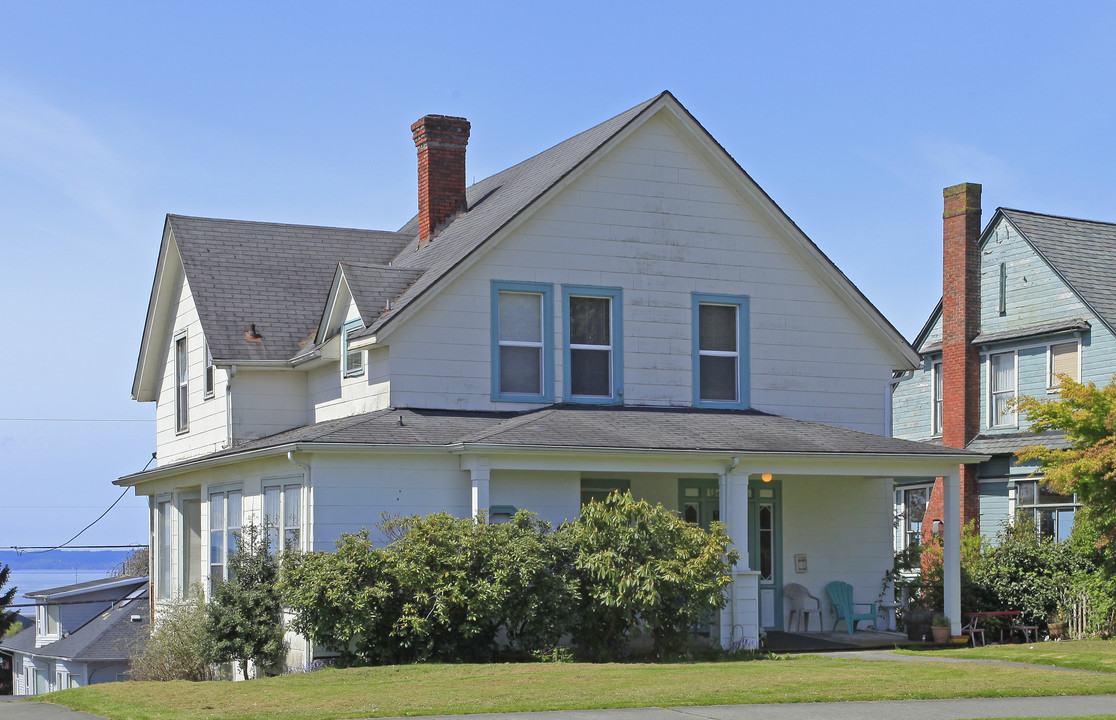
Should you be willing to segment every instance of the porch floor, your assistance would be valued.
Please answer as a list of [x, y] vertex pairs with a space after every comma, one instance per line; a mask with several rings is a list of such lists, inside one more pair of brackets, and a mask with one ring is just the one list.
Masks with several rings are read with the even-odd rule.
[[875, 648], [913, 647], [933, 644], [909, 640], [905, 633], [881, 631], [859, 630], [851, 636], [844, 630], [837, 632], [793, 632], [771, 631], [767, 633], [767, 649], [772, 652], [818, 652]]

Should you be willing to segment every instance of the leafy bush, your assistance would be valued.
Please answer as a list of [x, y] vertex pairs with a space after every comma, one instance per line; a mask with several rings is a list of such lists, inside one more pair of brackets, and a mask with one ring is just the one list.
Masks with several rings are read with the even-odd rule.
[[216, 663], [238, 662], [243, 674], [247, 678], [249, 660], [253, 662], [258, 672], [275, 674], [283, 663], [286, 651], [282, 621], [282, 609], [278, 588], [278, 560], [271, 552], [269, 535], [265, 529], [250, 523], [240, 534], [237, 550], [228, 555], [229, 580], [216, 582], [212, 599], [206, 607], [206, 632], [210, 639], [206, 648], [209, 661]]
[[675, 513], [624, 494], [587, 507], [580, 518], [555, 532], [529, 512], [518, 512], [509, 523], [490, 524], [443, 513], [384, 519], [378, 526], [390, 543], [374, 548], [368, 530], [341, 536], [333, 553], [286, 554], [278, 582], [283, 604], [294, 613], [292, 627], [312, 640], [341, 654], [342, 664], [391, 663], [428, 659], [485, 660], [502, 650], [498, 641], [502, 630], [509, 649], [531, 657], [551, 657], [564, 636], [571, 634], [580, 651], [595, 659], [616, 658], [641, 623], [650, 628], [656, 653], [664, 656], [681, 648], [690, 626], [724, 605], [723, 589], [730, 581], [728, 571], [737, 559], [723, 526], [717, 523], [710, 533], [682, 521]]
[[176, 680], [203, 681], [216, 679], [215, 668], [207, 661], [209, 640], [205, 628], [206, 610], [200, 589], [184, 601], [162, 606], [152, 632], [142, 645], [133, 648], [131, 663], [131, 677], [136, 680], [165, 681]]
[[724, 588], [731, 582], [729, 572], [739, 555], [729, 548], [730, 541], [724, 525], [716, 522], [708, 532], [681, 519], [677, 514], [661, 506], [634, 499], [630, 493], [614, 493], [603, 501], [585, 505], [578, 520], [561, 527], [576, 555], [571, 569], [580, 589], [580, 602], [572, 630], [573, 642], [584, 655], [597, 661], [618, 658], [642, 622], [650, 629], [655, 655], [664, 657], [683, 648], [690, 627], [725, 604]]

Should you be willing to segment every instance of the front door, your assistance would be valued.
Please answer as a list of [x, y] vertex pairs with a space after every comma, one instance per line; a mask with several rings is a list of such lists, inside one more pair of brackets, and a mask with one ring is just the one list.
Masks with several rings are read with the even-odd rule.
[[753, 480], [749, 484], [749, 541], [748, 548], [749, 568], [759, 572], [759, 602], [760, 626], [766, 630], [783, 630], [781, 519], [780, 505], [781, 481], [757, 482]]
[[702, 528], [708, 530], [712, 521], [719, 521], [719, 482], [715, 479], [680, 479], [679, 484], [679, 511], [686, 522], [697, 524]]

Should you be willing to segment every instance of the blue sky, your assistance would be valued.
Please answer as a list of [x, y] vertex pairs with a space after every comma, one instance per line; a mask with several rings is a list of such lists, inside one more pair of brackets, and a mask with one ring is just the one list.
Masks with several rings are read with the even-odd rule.
[[[119, 493], [110, 480], [143, 468], [154, 448], [153, 405], [131, 402], [129, 393], [165, 213], [384, 229], [397, 229], [415, 212], [415, 157], [408, 125], [426, 113], [462, 115], [472, 122], [467, 174], [480, 180], [668, 88], [910, 340], [940, 297], [941, 188], [966, 180], [984, 184], [985, 221], [997, 205], [1116, 222], [1116, 146], [1113, 142], [1116, 6], [1102, 2], [957, 2], [509, 3], [69, 2], [0, 0], [0, 314], [10, 347], [0, 360], [0, 546], [57, 544], [94, 519]], [[97, 545], [146, 541], [145, 504], [130, 496], [79, 541]]]

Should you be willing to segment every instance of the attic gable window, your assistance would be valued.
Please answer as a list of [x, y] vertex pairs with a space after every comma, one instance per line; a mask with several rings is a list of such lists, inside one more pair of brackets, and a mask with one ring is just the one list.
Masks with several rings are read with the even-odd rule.
[[348, 349], [349, 339], [351, 334], [363, 329], [363, 323], [359, 318], [345, 323], [342, 330], [342, 350], [344, 354], [343, 373], [345, 377], [355, 377], [364, 374], [364, 351], [357, 349]]
[[1080, 381], [1079, 362], [1080, 357], [1078, 341], [1069, 342], [1050, 345], [1048, 355], [1048, 390], [1057, 391], [1061, 384], [1061, 376], [1066, 376], [1075, 381]]
[[184, 334], [175, 339], [174, 371], [175, 385], [175, 405], [176, 431], [180, 433], [188, 432], [189, 424], [189, 412], [188, 405], [189, 399], [188, 376], [188, 353], [187, 336]]
[[744, 296], [717, 295], [693, 293], [693, 331], [694, 405], [700, 407], [748, 408], [750, 402], [749, 387], [748, 298]]
[[619, 402], [622, 394], [622, 291], [618, 288], [602, 288], [578, 286], [563, 286], [564, 330], [564, 385], [566, 398], [573, 402], [598, 404]]
[[493, 281], [492, 288], [491, 328], [492, 332], [492, 399], [496, 401], [553, 402], [553, 287], [547, 284]]

